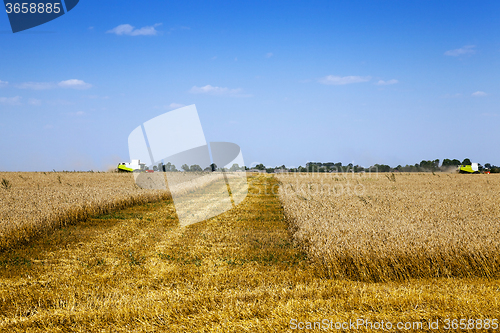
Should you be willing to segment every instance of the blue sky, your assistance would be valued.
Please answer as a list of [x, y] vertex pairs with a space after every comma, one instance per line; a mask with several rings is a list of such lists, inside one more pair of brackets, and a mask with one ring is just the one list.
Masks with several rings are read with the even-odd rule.
[[240, 144], [246, 164], [299, 166], [311, 161], [354, 163], [367, 166], [377, 163], [396, 165], [414, 164], [424, 159], [469, 158], [473, 161], [500, 165], [499, 133], [500, 121], [500, 1], [197, 1], [82, 1], [72, 11], [53, 21], [26, 31], [12, 34], [6, 13], [0, 15], [0, 169], [9, 171], [106, 169], [128, 159], [127, 139], [130, 132], [143, 122], [182, 105], [196, 104], [207, 141], [226, 141]]

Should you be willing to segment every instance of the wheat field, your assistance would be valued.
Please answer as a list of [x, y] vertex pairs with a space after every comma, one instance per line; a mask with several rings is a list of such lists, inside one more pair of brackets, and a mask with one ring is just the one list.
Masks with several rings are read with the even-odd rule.
[[[249, 194], [242, 203], [231, 210], [202, 222], [183, 227], [179, 224], [172, 198], [150, 203], [144, 203], [83, 220], [34, 237], [29, 243], [0, 252], [0, 332], [276, 332], [294, 332], [292, 321], [342, 323], [361, 319], [369, 321], [429, 323], [439, 321], [442, 332], [446, 319], [472, 318], [485, 321], [500, 317], [500, 281], [488, 278], [423, 278], [400, 281], [370, 282], [325, 277], [325, 270], [290, 233], [290, 225], [277, 194], [280, 185], [275, 177], [268, 175], [249, 176]], [[372, 330], [362, 326], [358, 331], [367, 332]], [[327, 331], [338, 331], [331, 326]]]
[[295, 239], [316, 262], [320, 264], [327, 277], [346, 278], [364, 281], [384, 281], [414, 278], [455, 277], [498, 277], [500, 273], [500, 181], [499, 175], [423, 174], [290, 174], [277, 176], [281, 183], [279, 195]]
[[[72, 224], [119, 209], [143, 203], [160, 201], [171, 197], [172, 193], [179, 197], [205, 187], [209, 184], [218, 181], [223, 177], [220, 173], [189, 173], [179, 172], [130, 174], [132, 173], [76, 172], [0, 172], [0, 251], [11, 248], [17, 244], [27, 243], [43, 234], [47, 234], [58, 228]], [[167, 178], [174, 184], [168, 185]]]
[[29, 173], [23, 172], [1, 172], [2, 185], [0, 191], [0, 250], [7, 249], [17, 244], [26, 243], [44, 234], [49, 233], [55, 229], [68, 225], [114, 210], [137, 204], [164, 199], [170, 195], [165, 191], [140, 189], [135, 183], [132, 174], [116, 173], [96, 173], [86, 172], [82, 173], [38, 172]]

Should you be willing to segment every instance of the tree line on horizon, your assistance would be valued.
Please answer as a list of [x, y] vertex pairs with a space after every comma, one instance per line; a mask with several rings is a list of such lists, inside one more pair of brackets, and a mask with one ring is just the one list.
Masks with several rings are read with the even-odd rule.
[[[205, 168], [195, 165], [188, 166], [186, 163], [181, 166], [181, 170], [178, 170], [174, 164], [168, 163], [163, 166], [163, 171], [170, 172], [176, 172], [180, 171], [189, 172], [205, 172], [222, 171], [231, 172], [256, 169], [263, 172], [272, 173], [281, 170], [289, 172], [339, 172], [341, 173], [350, 172], [430, 172], [449, 171], [461, 165], [471, 165], [472, 163], [468, 157], [461, 162], [457, 159], [444, 159], [440, 165], [440, 159], [430, 160], [423, 160], [419, 163], [412, 165], [399, 165], [394, 167], [384, 164], [375, 164], [367, 168], [359, 165], [354, 165], [351, 163], [344, 165], [340, 162], [335, 163], [331, 162], [308, 162], [305, 167], [301, 166], [294, 168], [288, 168], [284, 165], [269, 168], [262, 164], [259, 164], [251, 168], [234, 164], [229, 168], [221, 168], [213, 163]], [[492, 173], [500, 173], [500, 167], [485, 162], [484, 166], [479, 164], [479, 171], [486, 170]]]
[[[412, 165], [399, 165], [394, 167], [384, 164], [376, 164], [367, 168], [359, 165], [354, 165], [351, 163], [344, 165], [340, 162], [335, 163], [331, 162], [324, 163], [322, 162], [308, 162], [305, 167], [301, 166], [294, 168], [288, 168], [284, 165], [273, 168], [269, 168], [261, 164], [259, 164], [252, 168], [270, 173], [272, 173], [276, 170], [285, 170], [291, 172], [376, 172], [431, 172], [448, 171], [462, 165], [471, 165], [472, 163], [469, 158], [465, 158], [461, 163], [459, 159], [444, 159], [440, 165], [440, 159], [430, 160], [423, 160], [419, 163]], [[493, 165], [490, 163], [485, 163], [483, 167], [480, 163], [479, 166], [479, 171], [487, 170], [493, 173], [500, 173], [500, 167]]]

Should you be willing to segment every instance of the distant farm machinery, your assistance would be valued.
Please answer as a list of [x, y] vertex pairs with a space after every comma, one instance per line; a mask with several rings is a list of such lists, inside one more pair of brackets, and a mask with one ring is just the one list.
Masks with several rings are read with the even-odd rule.
[[460, 173], [467, 174], [478, 174], [482, 173], [486, 174], [490, 174], [490, 170], [489, 169], [485, 169], [478, 163], [472, 163], [469, 165], [460, 165], [458, 169], [459, 174]]

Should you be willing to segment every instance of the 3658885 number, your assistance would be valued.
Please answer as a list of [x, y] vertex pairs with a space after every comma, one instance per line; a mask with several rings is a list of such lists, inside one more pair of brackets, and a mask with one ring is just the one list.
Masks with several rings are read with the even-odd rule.
[[480, 330], [484, 329], [487, 330], [497, 330], [499, 327], [498, 319], [459, 319], [461, 320], [455, 319], [450, 319], [448, 318], [444, 320], [445, 325], [444, 326], [444, 330], [455, 329], [459, 329], [465, 330], [469, 329]]
[[40, 14], [45, 13], [55, 13], [57, 14], [61, 12], [60, 3], [6, 3], [6, 12], [9, 14], [13, 12], [17, 14], [18, 13], [28, 14], [29, 13], [33, 14], [38, 13]]

